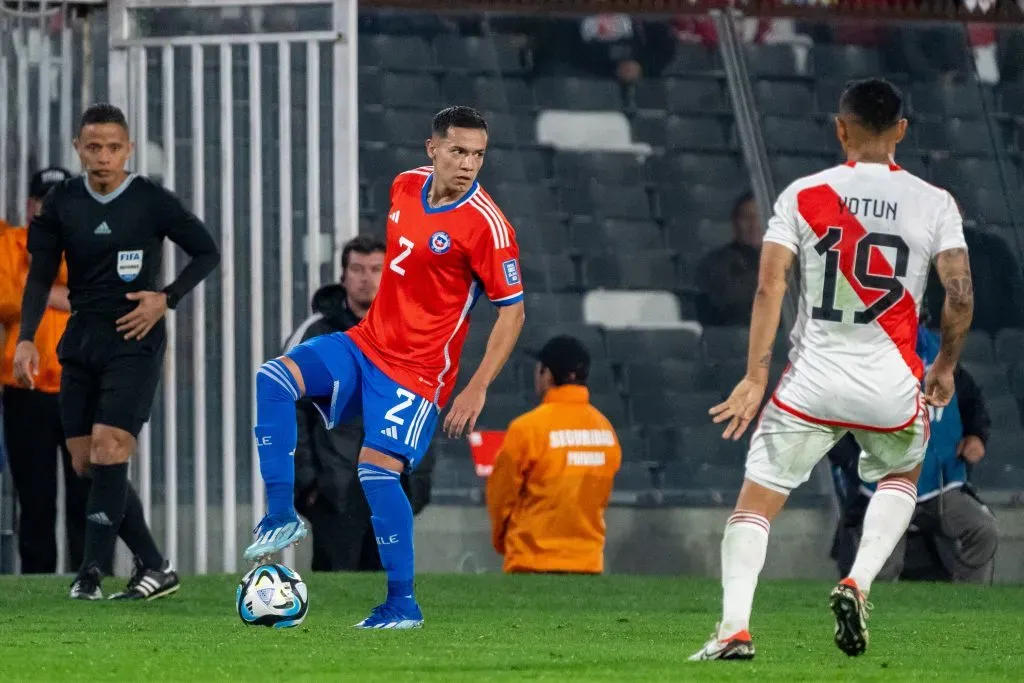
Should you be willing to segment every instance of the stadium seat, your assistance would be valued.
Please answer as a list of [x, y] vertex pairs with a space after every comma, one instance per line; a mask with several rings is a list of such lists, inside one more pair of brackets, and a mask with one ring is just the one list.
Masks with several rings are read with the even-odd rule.
[[496, 147], [490, 147], [486, 153], [484, 164], [480, 174], [481, 183], [489, 188], [505, 182], [529, 183], [539, 184], [549, 177], [546, 161], [542, 152], [529, 149], [511, 149]]
[[1009, 375], [1011, 391], [1015, 397], [1024, 402], [1024, 362], [1018, 362], [1010, 366]]
[[965, 195], [969, 200], [963, 203], [974, 206], [974, 211], [968, 213], [968, 218], [982, 219], [986, 224], [1009, 225], [1013, 220], [1006, 193], [1000, 187], [990, 188], [976, 186], [973, 192], [969, 192]]
[[739, 154], [685, 153], [681, 154], [669, 153], [648, 158], [648, 175], [654, 183], [676, 189], [682, 184], [706, 184], [719, 187], [738, 188], [749, 184], [749, 176], [742, 158]]
[[755, 77], [790, 77], [798, 75], [794, 48], [790, 45], [758, 45], [748, 44], [743, 47], [749, 72]]
[[[646, 445], [642, 432], [636, 429], [623, 427], [616, 429], [616, 435], [619, 441], [622, 453], [622, 460], [623, 464], [631, 463], [647, 463], [649, 460], [647, 452]], [[619, 484], [617, 475], [616, 480], [616, 485]]]
[[597, 393], [592, 390], [590, 400], [593, 405], [604, 414], [616, 430], [627, 428], [630, 423], [628, 417], [625, 404], [619, 395], [615, 393]]
[[550, 338], [561, 335], [566, 335], [574, 337], [584, 344], [593, 359], [602, 359], [606, 358], [604, 336], [600, 326], [586, 324], [580, 321], [572, 322], [547, 321], [543, 324], [533, 325], [530, 316], [531, 312], [528, 310], [527, 321], [520, 338], [520, 348], [524, 351], [538, 351]]
[[386, 137], [383, 142], [399, 145], [409, 144], [414, 140], [428, 137], [430, 133], [431, 122], [430, 117], [422, 112], [387, 110], [383, 116], [383, 126]]
[[664, 146], [673, 149], [686, 149], [704, 151], [713, 151], [731, 148], [729, 132], [733, 126], [732, 122], [717, 118], [706, 117], [700, 118], [671, 116], [665, 125], [665, 139]]
[[593, 111], [606, 110], [618, 111], [624, 108], [619, 86], [615, 80], [572, 78], [553, 78], [545, 77], [537, 79], [534, 85], [535, 99], [538, 107], [544, 109]]
[[505, 430], [511, 421], [535, 407], [520, 393], [511, 394], [489, 393], [483, 410], [478, 421], [478, 428]]
[[1001, 187], [1002, 180], [999, 169], [995, 161], [986, 159], [950, 157], [949, 158], [933, 160], [929, 167], [929, 180], [938, 186], [948, 190], [957, 198], [974, 186], [997, 188]]
[[523, 217], [538, 217], [557, 213], [555, 198], [547, 188], [528, 183], [500, 183], [493, 195], [495, 200], [507, 216], [511, 215]]
[[803, 156], [777, 155], [770, 159], [770, 163], [777, 190], [781, 191], [797, 178], [813, 174], [828, 168], [836, 163], [836, 155], [813, 155]]
[[[434, 77], [426, 74], [406, 74], [386, 73], [381, 78], [381, 88], [382, 104], [387, 107], [396, 107], [424, 109], [431, 113], [437, 111], [441, 106], [442, 100], [440, 86]], [[425, 126], [421, 121], [420, 128]]]
[[529, 324], [534, 323], [548, 325], [556, 323], [582, 323], [582, 305], [581, 296], [573, 294], [532, 293], [528, 291], [526, 295], [526, 308]]
[[678, 43], [675, 48], [675, 56], [663, 71], [663, 76], [683, 76], [721, 72], [723, 68], [720, 56], [717, 50], [707, 48], [700, 44]]
[[999, 95], [999, 111], [1014, 116], [1019, 116], [1024, 110], [1024, 85], [1017, 83], [1004, 83], [1000, 84]]
[[788, 152], [818, 154], [823, 150], [833, 149], [834, 144], [820, 123], [810, 119], [787, 119], [770, 116], [765, 116], [763, 122], [763, 129], [765, 140], [769, 152]]
[[664, 250], [648, 252], [637, 252], [626, 254], [592, 254], [585, 259], [583, 265], [583, 281], [585, 288], [673, 290], [677, 287], [676, 266], [671, 255]]
[[594, 221], [586, 220], [573, 225], [574, 245], [584, 253], [599, 253], [610, 252], [625, 254], [657, 250], [665, 247], [664, 240], [658, 225], [652, 221], [638, 221], [604, 220]]
[[813, 116], [816, 110], [816, 103], [813, 91], [805, 83], [777, 81], [760, 80], [755, 83], [754, 89], [755, 101], [760, 112], [766, 114], [799, 117], [806, 117]]
[[653, 361], [643, 358], [639, 358], [626, 363], [625, 370], [626, 386], [630, 393], [642, 393], [646, 391], [650, 391], [652, 387], [661, 387], [665, 390], [681, 393], [690, 393], [698, 390], [699, 386], [698, 380], [702, 370], [698, 363], [670, 358]]
[[464, 443], [464, 440], [455, 441], [446, 439], [437, 441], [439, 451], [433, 473], [433, 485], [434, 490], [458, 489], [476, 489], [485, 486], [484, 480], [476, 475], [473, 463], [468, 451], [468, 446], [464, 449], [456, 449], [454, 443]]
[[512, 147], [523, 145], [532, 145], [535, 141], [534, 131], [535, 127], [533, 117], [510, 112], [489, 110], [482, 112], [488, 123], [488, 137], [490, 145]]
[[[709, 219], [715, 221], [730, 221], [731, 212], [737, 198], [745, 190], [742, 185], [740, 188], [698, 184], [684, 187], [663, 187], [658, 196], [658, 215], [661, 219], [671, 223], [677, 232], [680, 225], [687, 226], [686, 232], [701, 219]], [[685, 242], [681, 243], [676, 241], [678, 235], [669, 232], [669, 244], [685, 251], [693, 251], [692, 241], [688, 247]], [[688, 233], [684, 240], [689, 239]]]
[[1024, 490], [1024, 465], [1019, 456], [1021, 445], [1024, 441], [1024, 430], [993, 428], [986, 445], [986, 457], [974, 467], [971, 476], [972, 482], [981, 487], [983, 498], [985, 490]]
[[378, 105], [382, 102], [381, 81], [379, 71], [375, 69], [369, 69], [361, 66], [358, 70], [358, 98], [360, 107], [364, 108], [371, 105]]
[[825, 114], [832, 115], [837, 113], [839, 100], [845, 88], [845, 81], [825, 80], [818, 80], [814, 85], [817, 104], [817, 110]]
[[990, 399], [1011, 394], [1007, 369], [999, 365], [973, 362], [964, 363], [964, 369], [967, 370], [982, 390], [984, 397]]
[[443, 79], [442, 88], [447, 101], [465, 102], [481, 110], [502, 111], [530, 111], [534, 110], [533, 94], [525, 80], [515, 77], [500, 78], [493, 76], [469, 76], [462, 74], [450, 74]]
[[690, 114], [697, 113], [728, 113], [729, 107], [727, 99], [721, 83], [717, 80], [670, 78], [666, 79], [647, 79], [636, 84], [633, 93], [633, 106], [641, 110], [652, 110], [656, 112], [665, 112]]
[[994, 362], [994, 351], [992, 339], [986, 332], [974, 331], [969, 333], [962, 352], [962, 357], [965, 362], [972, 361], [976, 363], [990, 363]]
[[548, 253], [553, 254], [569, 252], [572, 248], [571, 235], [568, 226], [558, 220], [539, 218], [535, 216], [512, 213], [513, 206], [505, 203], [499, 186], [498, 192], [491, 194], [505, 212], [506, 216], [516, 231], [516, 238], [522, 251], [533, 253]]
[[403, 72], [412, 72], [429, 71], [435, 68], [434, 56], [430, 46], [424, 39], [415, 36], [361, 35], [359, 39], [359, 58], [361, 64], [378, 66], [390, 71]]
[[718, 393], [677, 393], [670, 391], [660, 390], [655, 393], [634, 393], [630, 395], [630, 411], [634, 424], [694, 426], [704, 424], [708, 421], [708, 410], [720, 400]]
[[483, 37], [452, 35], [448, 34], [436, 37], [433, 44], [439, 65], [448, 72], [458, 72], [508, 74], [519, 74], [525, 71], [520, 49], [511, 37], [494, 35]]
[[556, 154], [555, 159], [556, 174], [558, 178], [578, 187], [586, 186], [592, 181], [605, 185], [632, 185], [643, 184], [646, 176], [645, 162], [644, 158], [634, 154], [605, 152], [577, 153], [563, 151]]
[[980, 156], [994, 156], [997, 146], [1002, 146], [1002, 140], [1000, 132], [991, 128], [991, 123], [987, 120], [950, 119], [947, 123], [948, 136], [951, 143], [950, 151], [960, 154]]
[[1010, 329], [1003, 329], [997, 335], [995, 341], [996, 359], [1002, 363], [1008, 363], [1024, 361], [1024, 330]]
[[[704, 356], [711, 360], [719, 360], [740, 359], [745, 362], [747, 355], [749, 340], [749, 329], [742, 327], [709, 327], [704, 328], [703, 334], [701, 339]], [[775, 339], [772, 356], [778, 360], [784, 357], [787, 342], [785, 334], [778, 334]]]
[[[1010, 429], [1019, 430], [1022, 425], [1020, 408], [1015, 398], [1011, 396], [1002, 396], [994, 398], [986, 398], [986, 406], [991, 422], [993, 429]], [[1019, 450], [1020, 444], [1017, 445]]]
[[840, 80], [846, 80], [877, 76], [883, 69], [880, 51], [851, 45], [847, 46], [820, 44], [812, 47], [810, 60], [814, 73], [821, 78]]
[[600, 185], [594, 182], [578, 186], [564, 186], [562, 194], [562, 207], [567, 211], [582, 218], [590, 217], [642, 221], [650, 220], [652, 216], [649, 196], [642, 186], [628, 185]]
[[983, 118], [985, 111], [982, 102], [982, 94], [991, 101], [991, 90], [981, 89], [977, 83], [964, 84], [958, 83], [943, 84], [939, 83], [916, 83], [909, 89], [909, 112], [916, 116], [929, 116], [939, 118], [957, 117], [966, 119]]
[[548, 254], [540, 253], [536, 254], [521, 252], [520, 257], [520, 264], [524, 287], [532, 291], [544, 291], [553, 292], [576, 291], [581, 288], [576, 266], [572, 258], [566, 254]]
[[605, 333], [609, 357], [614, 361], [625, 362], [639, 358], [654, 360], [669, 358], [685, 360], [693, 360], [699, 358], [699, 338], [693, 331], [686, 329], [656, 329], [652, 330], [616, 330]]

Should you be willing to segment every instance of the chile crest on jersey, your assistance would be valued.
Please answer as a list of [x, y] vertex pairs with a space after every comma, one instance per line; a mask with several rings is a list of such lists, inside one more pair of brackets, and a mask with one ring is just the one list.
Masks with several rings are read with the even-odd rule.
[[439, 255], [447, 253], [451, 246], [451, 239], [448, 233], [444, 231], [436, 231], [431, 236], [429, 240], [429, 247], [434, 253]]

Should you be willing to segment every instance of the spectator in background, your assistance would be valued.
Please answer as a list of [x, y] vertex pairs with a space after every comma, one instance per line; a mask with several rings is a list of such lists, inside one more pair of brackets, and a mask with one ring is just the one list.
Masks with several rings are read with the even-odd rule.
[[[36, 336], [40, 357], [39, 371], [32, 389], [21, 387], [13, 375], [13, 358], [18, 339], [22, 297], [28, 272], [27, 227], [11, 228], [0, 233], [0, 322], [4, 326], [6, 341], [0, 369], [0, 380], [3, 384], [4, 436], [9, 455], [11, 473], [20, 506], [18, 539], [22, 573], [54, 573], [57, 569], [56, 521], [58, 461], [62, 462], [66, 496], [66, 529], [70, 567], [81, 565], [86, 521], [87, 482], [74, 472], [61, 423], [58, 398], [61, 378], [61, 366], [57, 357], [57, 346], [70, 316], [66, 264], [62, 264], [56, 282], [50, 290], [49, 302]], [[52, 187], [71, 176], [67, 169], [48, 168], [35, 173], [31, 178], [26, 215], [30, 218], [41, 212], [43, 198]]]
[[698, 321], [705, 326], [745, 326], [750, 324], [752, 307], [757, 285], [760, 253], [763, 231], [753, 193], [746, 193], [737, 200], [733, 208], [731, 218], [733, 234], [733, 241], [705, 255], [698, 264], [696, 282], [698, 290], [697, 307]]
[[[993, 334], [1003, 328], [1024, 328], [1024, 274], [1010, 247], [1000, 236], [965, 227], [964, 233], [969, 252], [975, 296], [975, 305], [972, 328]], [[943, 289], [935, 270], [931, 267], [926, 293], [930, 321], [940, 320], [943, 297]]]
[[[908, 531], [879, 574], [880, 579], [931, 580], [981, 583], [988, 579], [999, 539], [995, 519], [968, 484], [968, 467], [976, 464], [984, 457], [990, 424], [981, 390], [963, 366], [958, 366], [954, 378], [955, 393], [949, 405], [942, 408], [929, 408], [931, 434], [917, 487], [919, 500]], [[837, 488], [843, 508], [832, 552], [841, 576], [848, 574], [858, 543], [867, 503], [875, 487], [860, 481], [857, 469], [861, 449], [850, 436], [836, 446], [830, 455]], [[939, 338], [922, 324], [918, 331], [917, 354], [930, 366], [938, 352]]]
[[543, 23], [532, 47], [534, 68], [540, 75], [574, 76], [608, 78], [614, 76], [624, 85], [633, 83], [641, 78], [657, 77], [674, 56], [675, 38], [671, 27], [664, 21], [652, 22], [640, 21], [621, 13], [607, 13], [587, 16], [581, 19], [552, 19]]
[[615, 475], [621, 465], [621, 450], [613, 427], [604, 415], [589, 403], [587, 384], [591, 357], [581, 342], [570, 336], [557, 336], [548, 341], [536, 356], [535, 388], [542, 401], [541, 405], [511, 422], [487, 483], [487, 504], [492, 526], [492, 542], [496, 551], [504, 557], [504, 572], [528, 572], [598, 574], [604, 570], [605, 515]]
[[[295, 455], [296, 508], [312, 525], [313, 571], [380, 571], [382, 566], [371, 522], [371, 511], [356, 474], [358, 456], [363, 440], [363, 425], [360, 417], [328, 431], [318, 411], [310, 399], [302, 399], [296, 405], [298, 434]], [[385, 243], [376, 237], [358, 236], [344, 246], [342, 254], [342, 283], [324, 286], [315, 293], [312, 302], [313, 315], [296, 330], [287, 344], [289, 348], [312, 337], [344, 331], [358, 324], [366, 314], [377, 293], [384, 265]], [[434, 455], [430, 450], [411, 475], [402, 474], [402, 485], [408, 495], [414, 514], [418, 514], [429, 501]]]

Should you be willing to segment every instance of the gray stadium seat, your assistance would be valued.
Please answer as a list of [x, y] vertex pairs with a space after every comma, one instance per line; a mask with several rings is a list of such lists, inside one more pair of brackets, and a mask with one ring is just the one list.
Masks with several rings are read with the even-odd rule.
[[990, 363], [994, 362], [994, 351], [992, 339], [986, 332], [974, 331], [969, 333], [962, 352], [962, 357], [965, 362], [972, 361], [976, 363]]
[[749, 44], [744, 46], [745, 57], [749, 72], [756, 77], [789, 77], [797, 75], [796, 60], [794, 49], [791, 45], [753, 45]]
[[515, 77], [504, 78], [455, 74], [446, 76], [442, 85], [444, 94], [447, 100], [453, 102], [464, 102], [478, 109], [496, 111], [519, 110], [532, 111], [534, 107], [533, 94], [528, 84], [523, 79]]
[[756, 104], [760, 112], [765, 114], [801, 117], [812, 117], [816, 110], [816, 103], [813, 91], [805, 83], [762, 80], [755, 82], [754, 91]]
[[[973, 192], [969, 192], [962, 196], [968, 200], [963, 203], [976, 208], [968, 213], [968, 217], [979, 218], [988, 224], [996, 224], [1005, 225], [1011, 223], [1013, 219], [1006, 194], [1000, 187], [992, 188], [976, 187]], [[961, 202], [961, 197], [956, 198]], [[968, 212], [965, 205], [964, 210]]]
[[490, 145], [511, 147], [533, 144], [535, 139], [535, 122], [532, 115], [521, 115], [517, 113], [491, 110], [482, 112], [488, 123], [488, 139]]
[[549, 325], [556, 323], [578, 323], [583, 321], [582, 302], [581, 296], [574, 294], [535, 293], [527, 291], [526, 296], [526, 311], [529, 324], [535, 323]]
[[422, 112], [387, 110], [382, 117], [384, 130], [387, 137], [382, 141], [386, 142], [401, 145], [429, 137], [431, 125], [431, 116]]
[[525, 149], [509, 149], [497, 147], [492, 147], [487, 150], [483, 167], [480, 176], [481, 182], [488, 188], [504, 182], [531, 183], [540, 184], [549, 176], [543, 153], [537, 150]]
[[[941, 118], [953, 117], [966, 118], [982, 118], [985, 113], [982, 102], [982, 91], [976, 83], [965, 84], [917, 83], [909, 89], [909, 98], [910, 112], [917, 116], [923, 115]], [[991, 100], [991, 92], [985, 89], [984, 96]]]
[[615, 429], [625, 429], [629, 424], [626, 408], [620, 396], [614, 393], [596, 393], [592, 391], [590, 396], [590, 400], [593, 405], [604, 414], [606, 418], [610, 421]]
[[670, 254], [663, 250], [648, 252], [636, 252], [628, 254], [592, 254], [584, 260], [583, 276], [585, 288], [638, 289], [674, 290], [677, 286], [676, 266]]
[[573, 336], [583, 343], [590, 353], [592, 360], [606, 358], [603, 331], [599, 326], [586, 324], [580, 321], [574, 322], [545, 321], [545, 324], [532, 324], [531, 311], [527, 310], [527, 322], [520, 339], [520, 348], [525, 351], [537, 351], [552, 337], [563, 335]]
[[593, 111], [594, 110], [606, 110], [619, 111], [624, 107], [619, 85], [613, 80], [570, 78], [538, 78], [534, 85], [535, 100], [538, 107], [544, 109]]
[[818, 111], [830, 115], [837, 113], [839, 100], [841, 95], [845, 88], [845, 81], [825, 80], [818, 80], [814, 85]]
[[1001, 396], [1010, 395], [1010, 384], [1007, 369], [999, 365], [974, 362], [964, 363], [964, 367], [970, 374], [981, 388], [985, 399], [991, 399]]
[[629, 221], [615, 220], [593, 221], [587, 220], [577, 223], [573, 228], [574, 245], [584, 253], [602, 253], [606, 252], [625, 253], [652, 251], [665, 248], [664, 240], [658, 225], [652, 221]]
[[547, 188], [528, 183], [500, 183], [493, 195], [495, 200], [507, 216], [512, 215], [526, 217], [538, 217], [552, 214], [557, 212], [555, 199]]
[[1002, 179], [997, 165], [995, 161], [987, 159], [949, 157], [944, 159], [933, 160], [929, 167], [929, 180], [938, 186], [948, 190], [957, 197], [977, 186], [992, 188], [998, 188], [1002, 186]]
[[535, 407], [521, 393], [511, 394], [489, 393], [483, 410], [478, 421], [478, 428], [482, 428], [502, 430], [507, 429], [509, 423], [516, 418]]
[[435, 66], [434, 56], [430, 46], [424, 39], [415, 36], [361, 35], [359, 39], [359, 58], [361, 64], [378, 66], [391, 71], [415, 72], [432, 70]]
[[634, 185], [643, 183], [646, 175], [644, 159], [634, 154], [624, 153], [580, 153], [560, 152], [555, 157], [555, 166], [557, 178], [579, 187], [587, 185], [591, 181], [606, 185]]
[[986, 457], [972, 470], [972, 481], [981, 488], [983, 497], [985, 490], [1024, 490], [1024, 462], [1020, 457], [1024, 440], [1024, 429], [996, 429], [991, 431], [986, 447]]
[[721, 83], [713, 79], [691, 79], [670, 78], [666, 79], [647, 79], [636, 84], [633, 97], [635, 107], [642, 110], [667, 111], [674, 113], [725, 113], [729, 111], [728, 101]]
[[996, 357], [999, 362], [1006, 363], [1024, 361], [1024, 330], [1010, 329], [1004, 329], [999, 332], [995, 340]]
[[1014, 116], [1019, 116], [1024, 114], [1024, 85], [1017, 83], [1004, 83], [1000, 84], [999, 95], [999, 110], [1004, 113]]
[[[986, 398], [986, 406], [991, 422], [993, 429], [1010, 429], [1019, 430], [1022, 425], [1020, 408], [1015, 398], [1011, 396], [1000, 396], [1002, 397]], [[1022, 444], [1018, 444], [1019, 450]]]
[[997, 145], [1002, 146], [1002, 140], [998, 130], [992, 130], [989, 120], [950, 119], [947, 123], [948, 135], [952, 144], [950, 151], [962, 154], [984, 156], [993, 156]]
[[519, 48], [508, 37], [495, 35], [484, 37], [453, 35], [449, 34], [436, 37], [433, 44], [439, 65], [447, 71], [456, 72], [513, 74], [524, 73], [524, 68]]
[[797, 178], [813, 174], [835, 165], [837, 160], [835, 155], [814, 155], [800, 156], [778, 155], [770, 159], [770, 163], [777, 190], [781, 190]]
[[682, 154], [670, 153], [652, 157], [648, 161], [648, 175], [654, 183], [676, 188], [681, 184], [706, 184], [723, 187], [738, 188], [749, 184], [749, 176], [742, 158], [739, 154], [686, 153]]
[[[612, 367], [603, 354], [603, 349], [600, 349], [601, 354], [597, 356], [596, 360], [592, 360], [590, 372], [588, 377], [587, 384], [592, 394], [601, 395], [614, 395], [621, 407], [622, 402], [618, 395], [619, 387]], [[592, 357], [596, 354], [592, 353]]]
[[682, 394], [669, 391], [662, 391], [655, 393], [630, 394], [630, 413], [635, 424], [696, 426], [704, 424], [709, 420], [708, 410], [722, 399], [717, 393], [692, 393]]
[[[646, 444], [643, 435], [639, 430], [630, 428], [620, 428], [616, 430], [616, 435], [619, 441], [622, 453], [622, 458], [623, 464], [630, 463], [645, 463], [649, 461], [647, 453]], [[616, 483], [618, 483], [618, 477], [616, 477]]]
[[788, 152], [818, 154], [823, 151], [835, 148], [835, 144], [820, 122], [809, 119], [787, 119], [770, 116], [765, 116], [763, 122], [763, 128], [765, 139], [769, 152]]
[[679, 117], [673, 116], [668, 119], [665, 130], [665, 146], [674, 149], [685, 149], [707, 151], [716, 151], [732, 147], [730, 140], [732, 127], [732, 121], [708, 117], [699, 118], [693, 117]]
[[652, 216], [649, 197], [643, 186], [627, 185], [601, 185], [591, 183], [579, 186], [563, 185], [562, 200], [563, 209], [575, 215], [585, 218], [590, 217], [615, 218], [639, 221], [649, 220]]
[[358, 96], [360, 107], [365, 107], [369, 105], [378, 105], [382, 102], [381, 81], [379, 70], [359, 67], [358, 72]]
[[[736, 359], [746, 361], [749, 339], [749, 329], [742, 327], [709, 327], [704, 328], [701, 340], [705, 357], [712, 360], [723, 360]], [[779, 360], [784, 357], [786, 346], [786, 335], [781, 333], [776, 336], [773, 349], [773, 358]]]
[[381, 78], [381, 88], [382, 104], [387, 107], [395, 107], [425, 109], [431, 113], [435, 112], [441, 107], [442, 99], [439, 85], [434, 77], [426, 74], [406, 74], [386, 73]]
[[919, 151], [932, 151], [936, 150], [943, 151], [950, 149], [949, 132], [944, 122], [934, 121], [915, 121], [909, 129], [907, 142]]
[[522, 251], [533, 253], [565, 253], [572, 249], [571, 235], [567, 226], [560, 221], [540, 218], [528, 215], [511, 213], [512, 205], [506, 206], [504, 200], [500, 194], [494, 194], [494, 198], [504, 210], [508, 219], [516, 230], [516, 238]]
[[610, 330], [605, 333], [609, 357], [614, 361], [625, 362], [638, 358], [657, 360], [668, 358], [691, 360], [699, 357], [699, 337], [693, 332], [686, 329], [661, 329], [645, 330]]
[[[737, 198], [744, 191], [743, 186], [739, 188], [714, 185], [694, 185], [678, 187], [663, 187], [658, 196], [658, 215], [664, 220], [671, 223], [678, 234], [678, 226], [686, 226], [687, 234], [700, 219], [707, 219], [726, 222], [731, 220], [731, 212]], [[687, 248], [686, 242], [680, 243], [675, 241], [676, 236], [669, 232], [669, 244], [684, 250], [693, 250], [692, 241]]]
[[524, 288], [533, 291], [545, 291], [554, 292], [579, 290], [580, 286], [574, 261], [567, 254], [528, 254], [522, 251], [519, 258]]
[[447, 443], [444, 447], [444, 454], [439, 453], [435, 465], [433, 473], [433, 487], [440, 490], [451, 489], [476, 489], [485, 486], [484, 480], [476, 475], [473, 462], [469, 454], [467, 446], [464, 453], [457, 454], [450, 451], [451, 447]]
[[653, 361], [643, 358], [639, 358], [634, 361], [630, 361], [626, 366], [625, 376], [627, 388], [630, 393], [642, 393], [654, 387], [662, 388], [667, 391], [686, 393], [698, 390], [701, 368], [698, 363], [670, 358]]
[[883, 69], [880, 51], [856, 46], [822, 45], [815, 45], [811, 51], [811, 62], [813, 70], [818, 77], [838, 80], [862, 78], [877, 76]]
[[684, 76], [698, 74], [706, 74], [710, 72], [720, 72], [723, 68], [720, 57], [717, 50], [709, 50], [702, 45], [686, 43], [677, 43], [675, 50], [675, 56], [663, 71], [663, 76]]

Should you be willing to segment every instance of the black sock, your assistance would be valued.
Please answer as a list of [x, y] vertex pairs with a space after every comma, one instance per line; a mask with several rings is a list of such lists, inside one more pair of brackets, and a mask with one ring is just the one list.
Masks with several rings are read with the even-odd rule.
[[133, 487], [128, 483], [126, 506], [124, 516], [119, 531], [119, 535], [129, 548], [134, 556], [138, 557], [143, 566], [148, 569], [161, 569], [164, 559], [156, 543], [146, 522], [141, 501]]
[[124, 516], [128, 483], [128, 467], [127, 463], [112, 465], [92, 465], [92, 484], [87, 504], [86, 513], [87, 522], [83, 562], [80, 574], [91, 566], [101, 567], [105, 558], [111, 557], [122, 520]]

